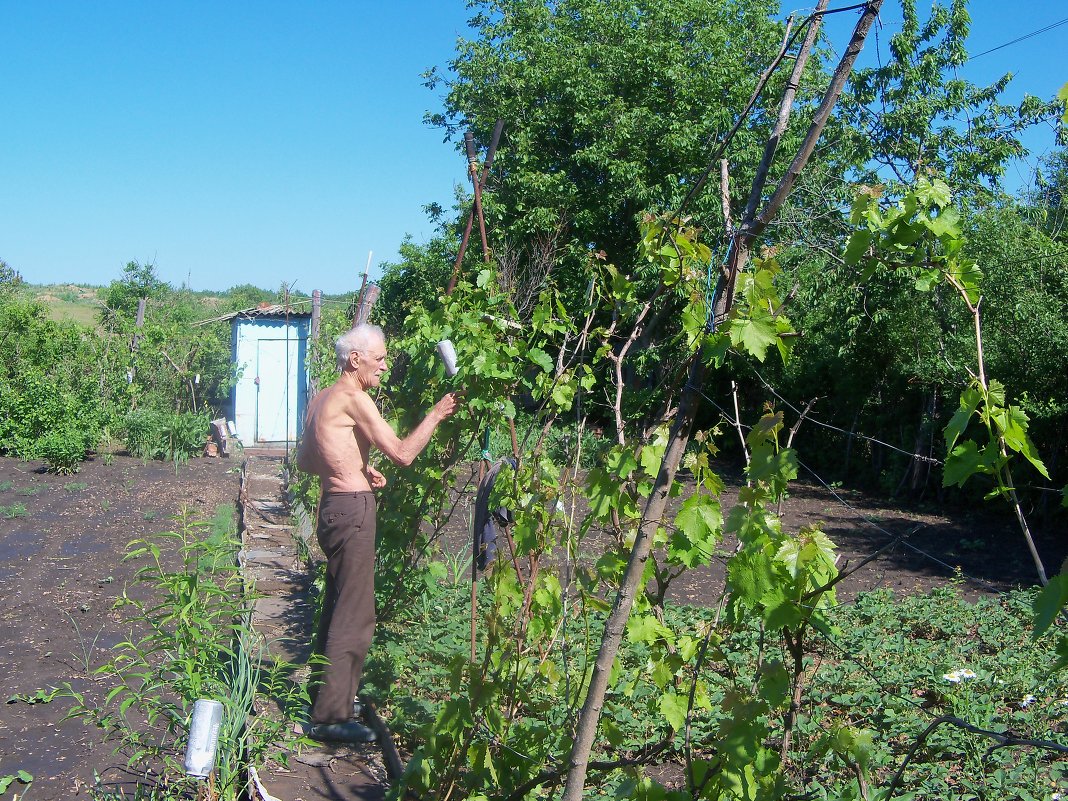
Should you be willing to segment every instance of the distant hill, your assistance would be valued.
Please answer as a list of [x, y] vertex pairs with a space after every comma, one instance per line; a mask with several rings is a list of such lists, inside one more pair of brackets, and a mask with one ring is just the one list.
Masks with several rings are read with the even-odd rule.
[[101, 305], [97, 295], [101, 287], [70, 284], [37, 285], [22, 284], [24, 291], [45, 305], [51, 318], [58, 321], [69, 320], [95, 327], [97, 323], [97, 312]]
[[[68, 320], [96, 328], [102, 303], [100, 296], [105, 288], [100, 286], [71, 284], [58, 284], [40, 285], [21, 283], [22, 290], [45, 306], [51, 318], [58, 321]], [[261, 300], [273, 303], [281, 302], [281, 298], [267, 290], [261, 290], [250, 285], [235, 288], [239, 296], [233, 296], [233, 290], [222, 291], [199, 290], [188, 292], [203, 309], [203, 318], [236, 308], [246, 308], [254, 306]], [[347, 304], [352, 302], [353, 296], [350, 292], [336, 295], [323, 295], [324, 303]], [[310, 297], [302, 293], [294, 293], [292, 300], [297, 301]]]

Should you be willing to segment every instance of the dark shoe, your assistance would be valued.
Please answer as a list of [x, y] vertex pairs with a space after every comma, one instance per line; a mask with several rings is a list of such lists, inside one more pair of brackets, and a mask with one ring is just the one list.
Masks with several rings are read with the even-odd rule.
[[341, 723], [319, 724], [312, 725], [308, 732], [309, 738], [322, 742], [358, 744], [376, 741], [376, 735], [374, 731], [354, 720]]

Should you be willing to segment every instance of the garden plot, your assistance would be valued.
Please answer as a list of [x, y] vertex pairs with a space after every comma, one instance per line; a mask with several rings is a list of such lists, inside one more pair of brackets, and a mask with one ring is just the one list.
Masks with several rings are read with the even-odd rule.
[[63, 720], [70, 702], [59, 698], [48, 702], [48, 690], [67, 682], [91, 699], [102, 699], [109, 687], [87, 676], [128, 633], [122, 613], [113, 609], [114, 601], [128, 590], [131, 595], [145, 591], [131, 580], [139, 564], [122, 561], [129, 541], [173, 528], [172, 516], [186, 506], [195, 518], [211, 518], [220, 507], [234, 506], [239, 482], [234, 460], [198, 459], [181, 466], [176, 472], [173, 464], [115, 456], [87, 462], [75, 476], [57, 476], [42, 472], [42, 463], [0, 458], [0, 595], [6, 600], [0, 618], [0, 675], [6, 677], [0, 715], [0, 778], [24, 769], [34, 777], [30, 797], [39, 801], [84, 797], [97, 772], [104, 783], [123, 783], [135, 779], [109, 745], [100, 743], [100, 732], [78, 720]]

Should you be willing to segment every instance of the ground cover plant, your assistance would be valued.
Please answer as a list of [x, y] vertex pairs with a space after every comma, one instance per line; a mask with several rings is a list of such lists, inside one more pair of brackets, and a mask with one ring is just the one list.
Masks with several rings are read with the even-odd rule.
[[[979, 728], [1033, 740], [1064, 739], [1068, 725], [1068, 681], [1048, 671], [1056, 652], [1050, 643], [1031, 644], [1032, 590], [967, 602], [953, 585], [929, 594], [899, 596], [887, 590], [861, 594], [854, 603], [838, 607], [831, 616], [833, 624], [806, 661], [807, 692], [787, 772], [800, 790], [816, 798], [879, 798], [875, 788], [886, 787], [920, 732], [941, 715], [954, 715]], [[459, 677], [469, 649], [468, 620], [458, 612], [464, 608], [469, 588], [442, 583], [382, 631], [368, 667], [368, 694], [392, 710], [391, 724], [410, 749], [441, 733], [442, 722], [458, 715], [456, 695], [465, 689]], [[621, 690], [610, 697], [611, 712], [604, 736], [637, 757], [656, 743], [663, 746], [652, 760], [616, 767], [614, 777], [603, 786], [604, 797], [652, 790], [651, 777], [679, 791], [685, 784], [688, 745], [733, 722], [720, 705], [726, 695], [744, 692], [759, 675], [761, 636], [756, 628], [737, 631], [714, 646], [720, 653], [707, 686], [708, 702], [675, 732], [660, 712], [664, 695], [640, 679], [650, 669], [649, 650], [638, 642], [627, 646], [620, 659]], [[1045, 798], [1068, 791], [1068, 760], [1030, 749], [990, 749], [991, 741], [954, 728], [939, 732], [910, 763], [895, 798]], [[587, 632], [579, 628], [558, 643], [538, 666], [524, 701], [539, 712], [540, 738], [575, 714], [546, 677], [566, 671], [566, 658], [591, 649]], [[672, 604], [665, 612], [670, 626], [696, 640], [715, 625], [715, 609]], [[538, 760], [538, 730], [525, 738], [509, 735], [506, 742], [518, 758]], [[427, 768], [416, 755], [410, 781]]]

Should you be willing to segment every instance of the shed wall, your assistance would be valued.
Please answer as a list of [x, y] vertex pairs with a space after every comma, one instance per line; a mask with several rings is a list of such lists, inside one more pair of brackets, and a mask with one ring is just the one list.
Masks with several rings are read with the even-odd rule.
[[281, 319], [258, 317], [251, 319], [234, 319], [232, 330], [233, 362], [238, 371], [238, 378], [233, 391], [233, 419], [238, 437], [246, 447], [296, 440], [301, 433], [308, 397], [307, 352], [309, 322], [307, 318]]

